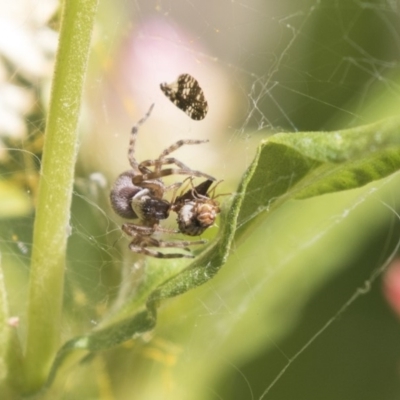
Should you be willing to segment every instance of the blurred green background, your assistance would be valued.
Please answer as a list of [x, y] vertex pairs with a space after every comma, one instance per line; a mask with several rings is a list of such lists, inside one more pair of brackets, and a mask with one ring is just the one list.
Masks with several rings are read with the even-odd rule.
[[[108, 191], [113, 179], [127, 167], [126, 150], [129, 129], [153, 101], [157, 102], [153, 119], [143, 130], [139, 158], [152, 158], [177, 138], [210, 138], [210, 145], [180, 153], [178, 158], [225, 181], [221, 191], [233, 193], [260, 140], [280, 131], [336, 130], [369, 123], [400, 112], [400, 7], [397, 1], [283, 1], [247, 0], [240, 2], [165, 1], [141, 2], [101, 2], [86, 90], [86, 106], [82, 113], [81, 142], [71, 222], [65, 299], [66, 309], [62, 329], [65, 340], [92, 330], [122, 293], [143, 277], [126, 249], [128, 241], [119, 232], [120, 223], [108, 206]], [[216, 278], [203, 286], [162, 304], [156, 330], [122, 346], [94, 355], [63, 376], [43, 398], [77, 399], [371, 399], [390, 400], [400, 397], [400, 320], [386, 300], [383, 279], [399, 244], [400, 178], [397, 174], [359, 189], [301, 201], [289, 201], [257, 225], [236, 248]], [[7, 151], [8, 156], [0, 159], [1, 195], [0, 249], [12, 313], [20, 317], [20, 336], [24, 334], [24, 316], [38, 159], [25, 157], [22, 151]], [[193, 122], [167, 102], [157, 87], [163, 81], [171, 81], [181, 72], [190, 72], [200, 80], [210, 105], [210, 115], [203, 125]], [[45, 119], [46, 77], [18, 77], [19, 65], [8, 60], [4, 82], [35, 89], [33, 108], [25, 116], [27, 131], [25, 137], [0, 136], [5, 150], [17, 147], [41, 156], [29, 146]], [[207, 233], [211, 239], [216, 229]]]

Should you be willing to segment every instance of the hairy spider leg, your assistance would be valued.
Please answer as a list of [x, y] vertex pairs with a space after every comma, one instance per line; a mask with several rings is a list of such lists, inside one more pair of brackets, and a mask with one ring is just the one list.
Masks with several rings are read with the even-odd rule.
[[180, 169], [185, 170], [189, 172], [192, 171], [189, 167], [177, 159], [173, 157], [168, 157], [170, 158], [165, 158], [153, 160], [146, 160], [142, 162], [139, 164], [139, 168], [142, 174], [144, 174], [148, 173], [149, 169], [148, 167], [155, 166], [154, 173], [158, 173], [162, 171], [161, 167], [165, 165], [169, 165], [173, 164], [179, 167]]
[[164, 253], [145, 247], [137, 246], [131, 243], [128, 248], [133, 252], [140, 254], [157, 258], [167, 259], [178, 258], [194, 258], [194, 256], [190, 254], [176, 253]]
[[185, 169], [189, 170], [191, 169], [175, 158], [167, 158], [165, 157], [177, 150], [181, 147], [185, 145], [201, 144], [209, 142], [209, 140], [197, 140], [188, 139], [184, 140], [179, 140], [170, 146], [161, 153], [157, 160], [148, 160], [153, 161], [151, 165], [146, 165], [149, 166], [154, 166], [154, 172], [159, 172], [162, 166], [169, 164], [174, 164], [181, 168], [181, 169]]
[[164, 158], [181, 147], [185, 145], [188, 145], [201, 144], [209, 142], [209, 140], [202, 140], [186, 139], [182, 140], [182, 139], [171, 145], [162, 152], [158, 158], [153, 165], [155, 165], [155, 171], [159, 170], [163, 164], [161, 162]]
[[132, 183], [136, 185], [141, 185], [143, 181], [152, 180], [171, 175], [187, 175], [205, 178], [212, 181], [216, 180], [215, 178], [207, 174], [195, 170], [185, 169], [167, 168], [158, 172], [154, 172], [136, 176], [132, 178]]
[[133, 238], [133, 239], [129, 246], [130, 250], [137, 253], [160, 258], [193, 258], [194, 256], [190, 254], [176, 253], [164, 253], [154, 250], [149, 249], [148, 247], [171, 248], [181, 248], [185, 250], [190, 251], [187, 247], [193, 245], [198, 245], [205, 244], [207, 240], [187, 241], [168, 241], [158, 240], [150, 236], [156, 231], [166, 231], [166, 229], [155, 226], [153, 227], [143, 226], [126, 223], [122, 225], [122, 230], [127, 234]]
[[[180, 140], [173, 144], [163, 151], [157, 159], [151, 160], [145, 160], [138, 164], [138, 168], [142, 174], [146, 174], [150, 171], [148, 167], [154, 166], [154, 173], [156, 174], [160, 172], [163, 165], [174, 164], [181, 169], [186, 169], [188, 172], [192, 170], [177, 159], [173, 157], [166, 158], [169, 154], [178, 149], [184, 145], [200, 144], [209, 142], [206, 140], [191, 140]], [[202, 176], [206, 177], [205, 174]]]
[[201, 245], [207, 243], [207, 241], [205, 240], [189, 241], [180, 241], [182, 240], [176, 241], [169, 241], [159, 240], [152, 237], [146, 237], [146, 242], [149, 242], [148, 247], [172, 248], [187, 248], [188, 246], [197, 245]]
[[132, 127], [131, 132], [128, 151], [128, 159], [131, 166], [135, 171], [139, 171], [139, 164], [136, 160], [134, 155], [135, 149], [136, 140], [138, 132], [139, 129], [141, 125], [143, 125], [150, 116], [154, 106], [154, 102], [150, 107], [146, 114]]
[[175, 229], [165, 228], [158, 225], [148, 226], [139, 225], [132, 223], [124, 223], [122, 226], [122, 230], [129, 236], [134, 236], [138, 234], [142, 235], [143, 237], [146, 236], [151, 236], [154, 232], [169, 233], [174, 234], [179, 233], [179, 231]]
[[[140, 179], [140, 186], [141, 188], [145, 188], [150, 190], [152, 195], [157, 198], [162, 199], [164, 194], [165, 189], [163, 184], [161, 181], [157, 180], [144, 180]], [[137, 175], [132, 177], [132, 182], [135, 186], [135, 179], [138, 178], [142, 178], [142, 175]]]

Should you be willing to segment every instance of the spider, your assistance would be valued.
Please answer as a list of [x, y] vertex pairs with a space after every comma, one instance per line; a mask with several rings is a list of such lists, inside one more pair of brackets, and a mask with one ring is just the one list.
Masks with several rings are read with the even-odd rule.
[[[172, 203], [164, 199], [165, 193], [173, 189], [177, 190], [181, 186], [181, 182], [166, 186], [160, 178], [175, 174], [182, 174], [191, 176], [204, 177], [212, 182], [216, 180], [212, 177], [199, 171], [192, 170], [176, 159], [166, 156], [186, 144], [198, 144], [206, 142], [205, 140], [180, 140], [163, 151], [156, 160], [146, 160], [140, 163], [136, 161], [134, 154], [137, 134], [140, 126], [145, 122], [150, 115], [153, 108], [153, 104], [143, 118], [132, 128], [128, 152], [128, 157], [131, 169], [119, 175], [110, 191], [110, 199], [113, 210], [120, 216], [127, 219], [138, 219], [140, 224], [128, 223], [123, 224], [122, 230], [133, 239], [129, 247], [133, 251], [139, 253], [161, 258], [194, 257], [191, 255], [179, 253], [169, 254], [148, 249], [148, 247], [168, 247], [183, 248], [187, 250], [187, 246], [205, 244], [205, 240], [191, 241], [164, 241], [155, 239], [151, 236], [157, 232], [177, 233], [177, 231], [165, 229], [159, 226], [159, 221], [168, 218]], [[173, 164], [179, 168], [168, 168], [162, 169], [163, 166]], [[154, 167], [153, 171], [149, 167]]]
[[195, 187], [194, 188], [191, 181], [192, 188], [175, 199], [170, 208], [178, 214], [177, 220], [179, 229], [181, 233], [191, 236], [199, 236], [208, 228], [213, 225], [217, 216], [221, 212], [219, 203], [214, 199], [219, 196], [214, 196], [215, 190], [219, 182], [214, 187], [210, 192], [211, 196], [207, 193], [214, 181], [210, 180], [206, 180]]

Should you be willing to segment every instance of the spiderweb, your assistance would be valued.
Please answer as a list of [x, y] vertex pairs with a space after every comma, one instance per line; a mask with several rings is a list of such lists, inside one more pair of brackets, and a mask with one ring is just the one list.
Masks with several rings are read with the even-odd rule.
[[[127, 250], [128, 239], [121, 234], [120, 221], [111, 211], [108, 201], [109, 187], [118, 174], [128, 169], [127, 150], [130, 127], [155, 103], [152, 117], [140, 128], [137, 160], [153, 158], [178, 139], [209, 139], [209, 143], [180, 149], [176, 157], [192, 167], [224, 180], [220, 192], [235, 192], [240, 177], [253, 158], [257, 144], [272, 133], [340, 129], [365, 124], [398, 113], [400, 92], [400, 4], [396, 1], [247, 0], [214, 2], [160, 0], [101, 3], [87, 81], [81, 127], [82, 133], [71, 221], [65, 299], [67, 312], [62, 327], [65, 339], [94, 328], [110, 308], [117, 308], [139, 281], [146, 279], [143, 268]], [[87, 389], [87, 397], [111, 392], [110, 398], [305, 399], [313, 398], [394, 399], [400, 395], [398, 321], [385, 302], [381, 280], [399, 247], [399, 178], [398, 174], [356, 190], [285, 204], [232, 250], [228, 266], [204, 286], [166, 303], [160, 311], [156, 331], [137, 342], [97, 357], [98, 389]], [[3, 211], [0, 229], [0, 251], [7, 282], [13, 287], [9, 300], [14, 314], [20, 316], [22, 333], [33, 225], [30, 203], [34, 198], [40, 163], [40, 146], [46, 100], [44, 80], [49, 79], [51, 68], [28, 69], [20, 59], [13, 59], [0, 42], [3, 57], [0, 114], [15, 115], [15, 125], [3, 123], [0, 139], [1, 183], [15, 205]], [[165, 98], [158, 85], [162, 82], [172, 82], [180, 73], [190, 73], [199, 81], [208, 101], [209, 113], [202, 122], [192, 121]], [[76, 382], [90, 377], [89, 367], [81, 366]], [[30, 29], [27, 9], [17, 25]], [[45, 60], [51, 62], [54, 46], [45, 46]], [[216, 234], [216, 227], [207, 234], [210, 239]], [[254, 219], [264, 210], [255, 210]]]

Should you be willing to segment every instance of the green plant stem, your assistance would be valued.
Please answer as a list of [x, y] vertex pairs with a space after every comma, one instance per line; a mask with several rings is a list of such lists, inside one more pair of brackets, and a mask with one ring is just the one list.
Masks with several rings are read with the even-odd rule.
[[24, 364], [25, 393], [35, 392], [42, 386], [48, 375], [50, 367], [60, 342], [62, 301], [67, 240], [69, 233], [70, 208], [73, 188], [74, 168], [77, 150], [77, 130], [84, 80], [87, 67], [91, 39], [98, 0], [65, 0], [61, 22], [60, 39], [54, 74], [49, 112], [46, 127], [45, 139], [34, 229], [28, 303], [26, 349]]
[[3, 327], [0, 331], [0, 370], [3, 372], [0, 372], [0, 383], [4, 380], [7, 374], [7, 367], [5, 364], [6, 355], [9, 342], [10, 330], [7, 326], [9, 315], [9, 311], [6, 287], [4, 283], [4, 277], [2, 269], [1, 260], [1, 254], [0, 256], [0, 325]]

